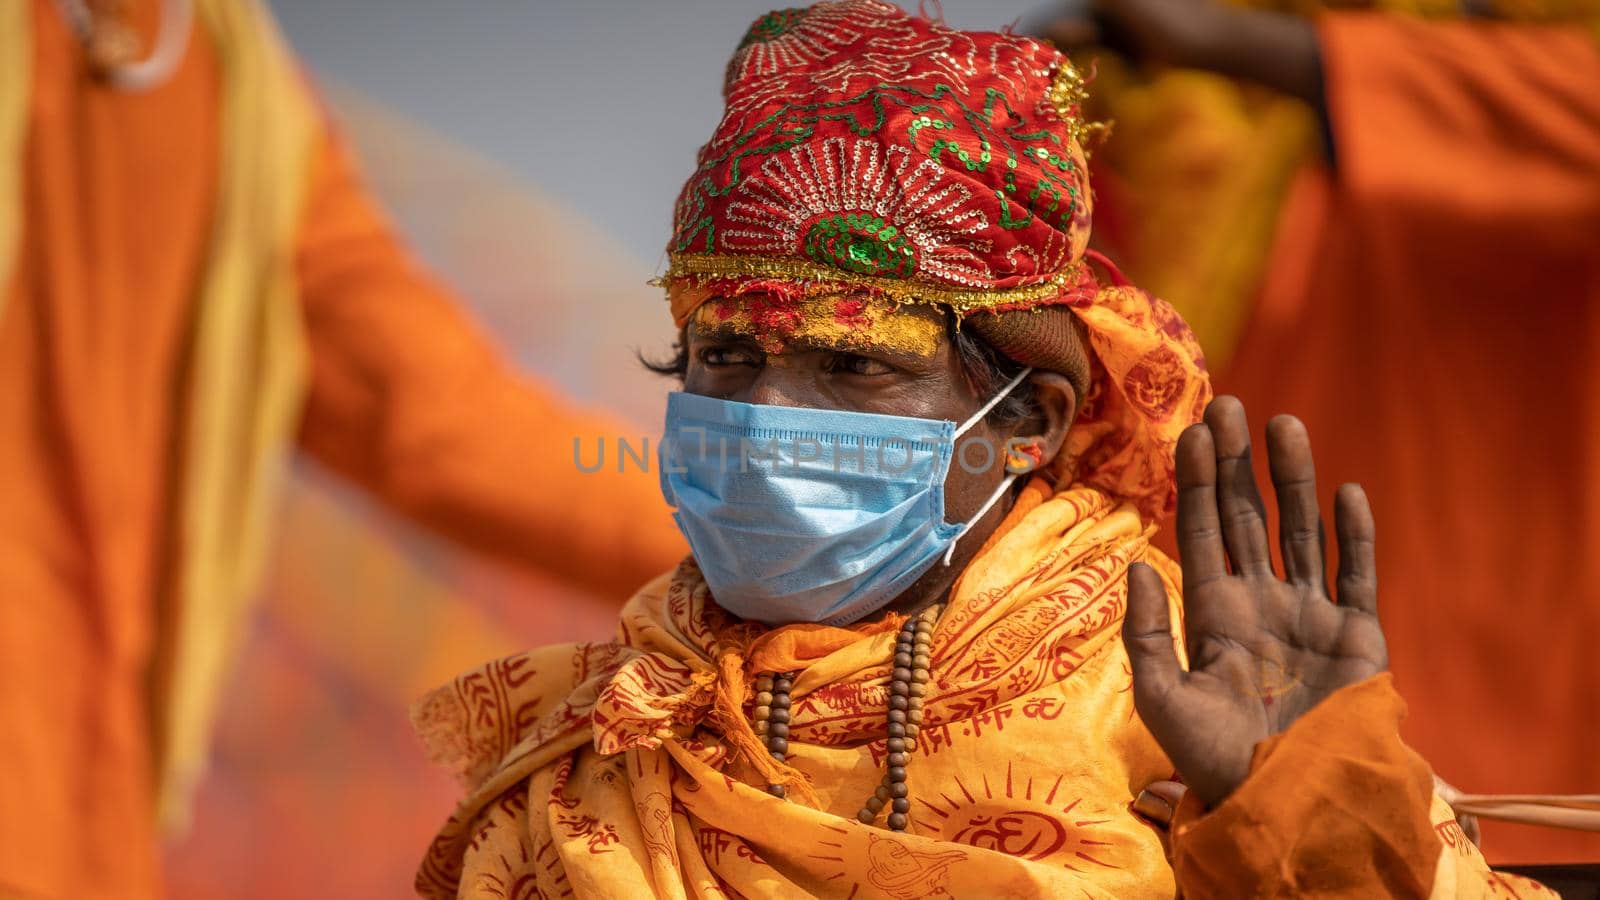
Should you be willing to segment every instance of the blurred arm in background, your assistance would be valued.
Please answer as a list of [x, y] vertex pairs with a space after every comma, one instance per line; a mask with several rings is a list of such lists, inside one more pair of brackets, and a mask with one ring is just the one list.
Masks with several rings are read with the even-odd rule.
[[[1378, 578], [1392, 598], [1383, 613], [1393, 671], [1410, 708], [1403, 735], [1443, 776], [1474, 791], [1581, 792], [1600, 784], [1600, 760], [1592, 752], [1592, 712], [1600, 702], [1592, 635], [1600, 632], [1600, 558], [1587, 550], [1600, 541], [1599, 390], [1592, 373], [1600, 331], [1600, 9], [1587, 0], [1526, 0], [1483, 9], [1398, 0], [1329, 4], [1264, 0], [1252, 9], [1201, 0], [1095, 0], [1093, 18], [1059, 15], [1041, 30], [1063, 44], [1103, 51], [1090, 99], [1115, 126], [1095, 157], [1097, 236], [1136, 281], [1174, 303], [1199, 336], [1218, 387], [1256, 408], [1292, 411], [1318, 436], [1318, 470], [1362, 483], [1385, 526]], [[1591, 835], [1486, 824], [1484, 851], [1497, 863], [1595, 859], [1600, 840]]]
[[622, 596], [681, 560], [684, 550], [656, 484], [653, 459], [648, 473], [629, 463], [620, 474], [615, 463], [586, 474], [575, 465], [574, 439], [582, 437], [588, 462], [597, 438], [613, 446], [620, 435], [637, 446], [637, 431], [619, 419], [579, 410], [514, 370], [481, 331], [398, 243], [389, 224], [363, 189], [349, 153], [331, 133], [317, 151], [299, 246], [298, 268], [312, 365], [311, 387], [300, 437], [302, 445], [325, 465], [366, 488], [399, 512], [471, 547], [598, 592]]
[[1069, 17], [1047, 23], [1044, 34], [1070, 46], [1099, 41], [1143, 62], [1207, 71], [1253, 82], [1308, 103], [1329, 130], [1343, 189], [1415, 210], [1431, 206], [1430, 220], [1440, 225], [1507, 225], [1506, 216], [1538, 232], [1519, 236], [1534, 243], [1573, 246], [1575, 237], [1592, 250], [1600, 217], [1600, 7], [1544, 10], [1537, 22], [1423, 18], [1366, 11], [1331, 13], [1313, 19], [1274, 10], [1244, 8], [1200, 0], [1095, 0], [1093, 21]]

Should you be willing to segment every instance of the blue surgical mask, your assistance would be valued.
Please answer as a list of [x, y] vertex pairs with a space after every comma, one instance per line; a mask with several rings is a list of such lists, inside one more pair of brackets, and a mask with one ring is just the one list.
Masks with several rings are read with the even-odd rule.
[[662, 488], [717, 604], [741, 617], [771, 624], [802, 622], [850, 624], [890, 602], [942, 558], [948, 566], [957, 540], [999, 500], [1016, 476], [1008, 475], [976, 515], [966, 523], [945, 523], [944, 487], [956, 441], [1028, 375], [1025, 369], [965, 423], [836, 410], [748, 404], [681, 392], [670, 394], [660, 455]]

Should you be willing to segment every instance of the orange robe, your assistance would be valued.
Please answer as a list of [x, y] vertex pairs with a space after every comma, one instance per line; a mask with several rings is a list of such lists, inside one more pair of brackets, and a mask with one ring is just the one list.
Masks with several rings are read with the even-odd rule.
[[[1320, 26], [1337, 171], [1303, 171], [1290, 196], [1261, 296], [1234, 362], [1217, 381], [1258, 413], [1293, 412], [1308, 424], [1324, 485], [1357, 480], [1365, 486], [1379, 524], [1381, 609], [1396, 678], [1413, 711], [1405, 735], [1447, 780], [1470, 792], [1589, 793], [1600, 787], [1594, 714], [1600, 707], [1600, 676], [1595, 644], [1600, 622], [1600, 382], [1593, 372], [1600, 336], [1600, 49], [1585, 28], [1446, 23], [1357, 14], [1328, 16]], [[1486, 853], [1502, 863], [1600, 859], [1600, 835], [1493, 825], [1486, 829]]]
[[[196, 25], [186, 57], [171, 80], [144, 95], [116, 92], [90, 79], [79, 44], [49, 0], [32, 0], [32, 78], [23, 166], [23, 225], [9, 282], [0, 286], [0, 696], [0, 897], [139, 898], [158, 894], [148, 685], [170, 560], [181, 393], [198, 276], [204, 268], [218, 182], [219, 60], [204, 28]], [[313, 370], [300, 441], [313, 456], [409, 516], [480, 549], [613, 593], [626, 592], [682, 554], [651, 475], [578, 475], [571, 460], [574, 434], [617, 434], [609, 420], [584, 414], [516, 376], [438, 287], [410, 261], [358, 183], [337, 141], [325, 134], [320, 140], [298, 242], [297, 274]], [[134, 3], [133, 20], [147, 40], [155, 31], [156, 3]]]

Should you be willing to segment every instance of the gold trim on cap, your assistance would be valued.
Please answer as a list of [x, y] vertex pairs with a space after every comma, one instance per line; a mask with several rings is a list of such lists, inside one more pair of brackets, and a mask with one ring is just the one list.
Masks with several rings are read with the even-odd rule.
[[1109, 121], [1087, 121], [1084, 117], [1084, 109], [1088, 98], [1087, 81], [1068, 58], [1064, 55], [1054, 74], [1046, 95], [1067, 128], [1070, 138], [1088, 158], [1092, 145], [1102, 142], [1109, 134], [1112, 126]]
[[879, 277], [850, 272], [803, 260], [784, 258], [714, 254], [669, 254], [670, 265], [667, 274], [652, 282], [670, 289], [679, 279], [765, 277], [793, 281], [814, 283], [823, 288], [832, 289], [842, 286], [866, 289], [900, 303], [943, 304], [960, 314], [1005, 307], [1035, 304], [1058, 297], [1077, 279], [1080, 264], [1076, 263], [1036, 284], [1007, 288], [959, 288], [920, 281]]

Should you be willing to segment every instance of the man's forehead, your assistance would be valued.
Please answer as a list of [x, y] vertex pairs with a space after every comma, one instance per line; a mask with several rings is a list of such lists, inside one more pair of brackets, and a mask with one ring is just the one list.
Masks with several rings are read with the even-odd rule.
[[764, 292], [708, 299], [693, 314], [696, 333], [708, 336], [735, 336], [753, 339], [768, 352], [808, 350], [833, 350], [845, 352], [887, 352], [928, 359], [936, 355], [945, 336], [945, 315], [939, 307], [923, 304], [901, 304], [872, 294], [824, 292], [787, 296]]

